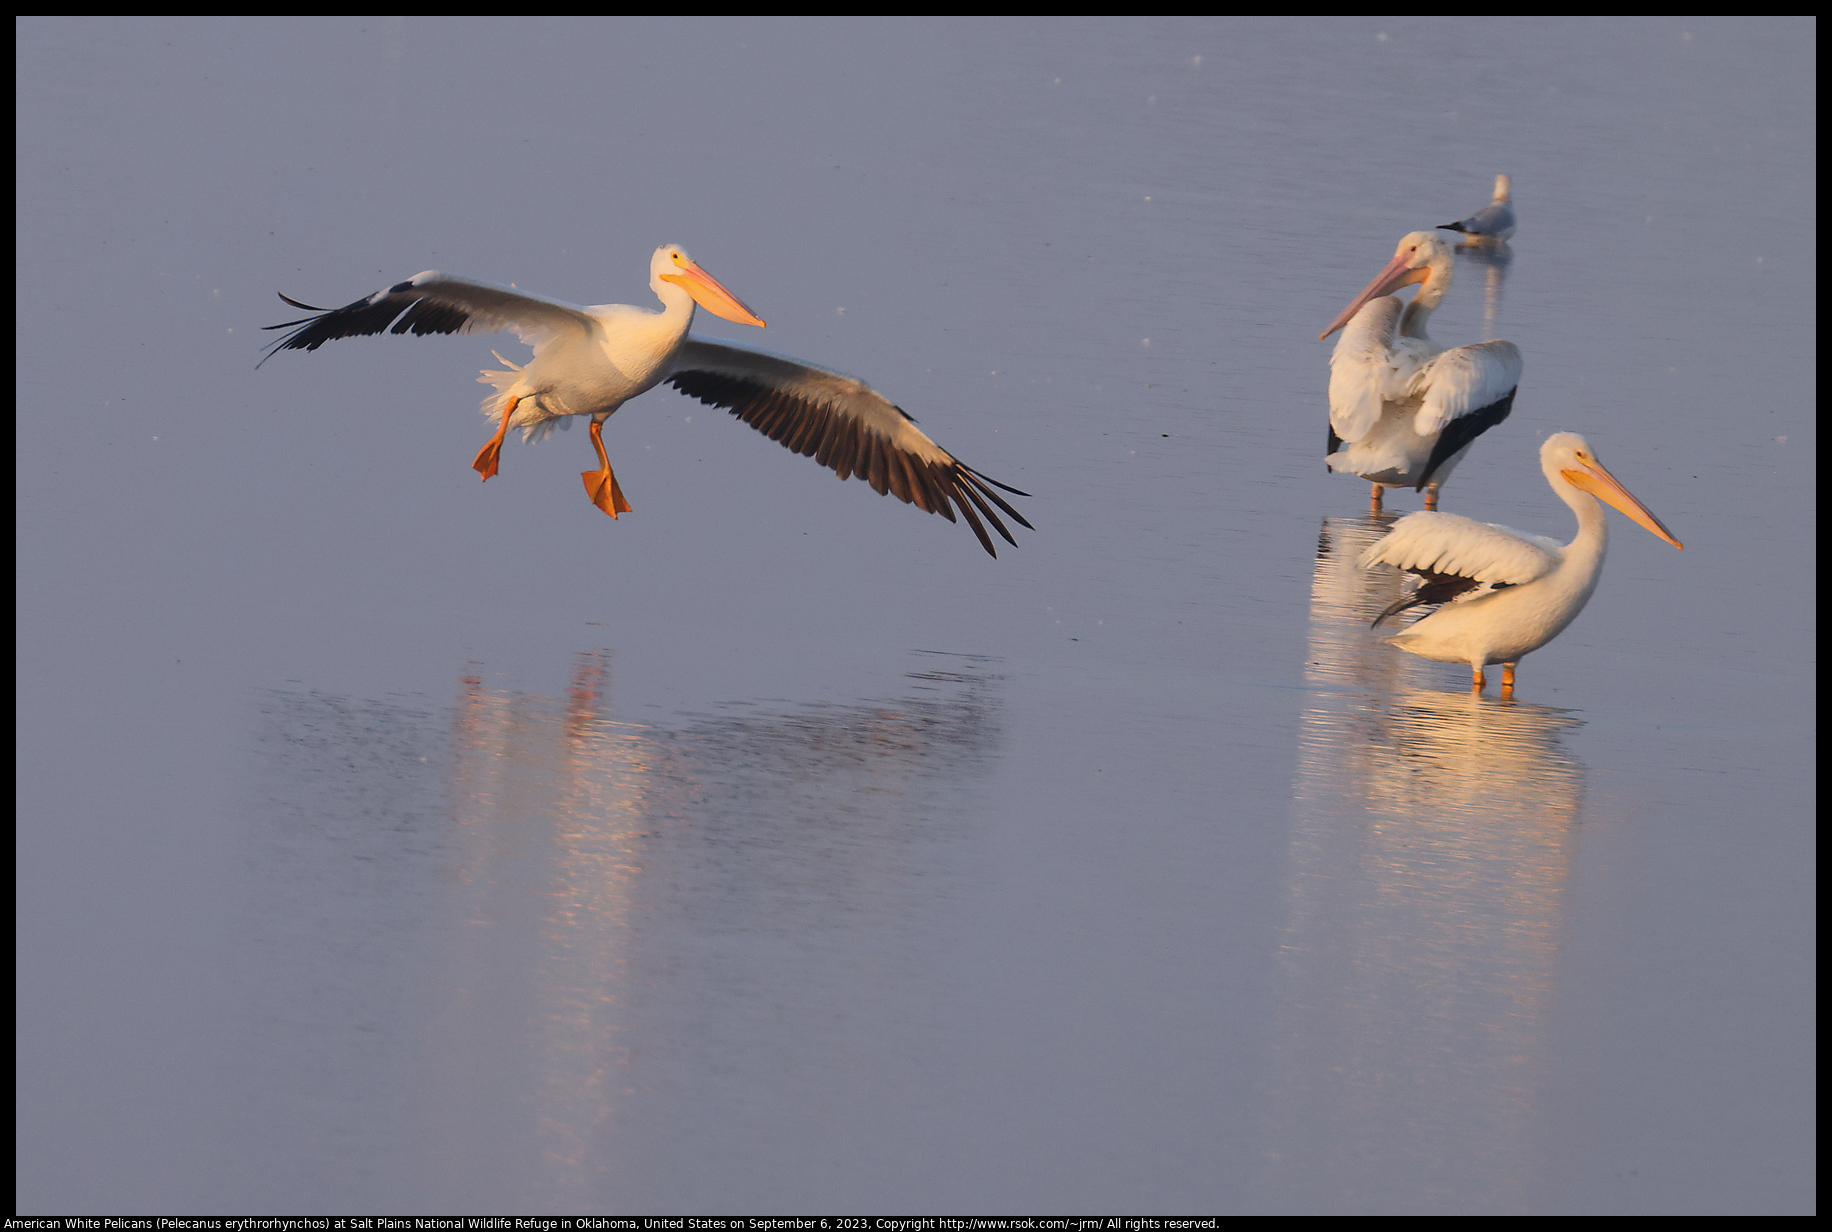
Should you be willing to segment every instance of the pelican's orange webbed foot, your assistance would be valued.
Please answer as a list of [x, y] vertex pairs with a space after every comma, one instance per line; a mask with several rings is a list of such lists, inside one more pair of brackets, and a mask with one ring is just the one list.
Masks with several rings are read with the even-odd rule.
[[501, 449], [512, 416], [519, 402], [519, 398], [512, 397], [507, 400], [498, 431], [480, 451], [474, 460], [473, 467], [485, 481], [497, 474]]
[[494, 438], [483, 447], [474, 460], [473, 467], [485, 482], [498, 473], [502, 441], [501, 436]]
[[609, 467], [601, 471], [581, 472], [589, 500], [595, 505], [614, 519], [619, 513], [632, 511]]
[[581, 473], [590, 501], [614, 520], [621, 512], [631, 511], [616, 480], [601, 439], [602, 422], [594, 418], [589, 430], [591, 439], [600, 463], [600, 470]]

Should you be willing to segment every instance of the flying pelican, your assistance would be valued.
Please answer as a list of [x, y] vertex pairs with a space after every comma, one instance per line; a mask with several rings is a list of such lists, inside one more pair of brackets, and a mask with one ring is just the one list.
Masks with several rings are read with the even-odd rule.
[[1386, 640], [1401, 649], [1437, 661], [1470, 663], [1474, 692], [1485, 685], [1484, 665], [1502, 663], [1502, 697], [1511, 696], [1518, 659], [1557, 637], [1584, 608], [1599, 580], [1607, 546], [1608, 524], [1599, 497], [1677, 549], [1683, 547], [1661, 522], [1605, 469], [1582, 435], [1557, 432], [1540, 449], [1541, 467], [1554, 492], [1575, 511], [1580, 528], [1570, 544], [1451, 514], [1418, 511], [1399, 520], [1390, 533], [1363, 552], [1362, 565], [1390, 564], [1422, 578], [1418, 591], [1382, 611], [1373, 624], [1415, 605], [1444, 605]]
[[766, 323], [688, 257], [680, 245], [658, 247], [652, 258], [650, 285], [662, 304], [661, 312], [627, 305], [576, 306], [513, 289], [429, 271], [332, 311], [280, 296], [289, 304], [317, 314], [266, 329], [291, 329], [261, 361], [284, 349], [314, 350], [329, 340], [357, 335], [514, 332], [534, 353], [524, 367], [497, 356], [509, 371], [484, 370], [479, 382], [495, 387], [481, 408], [497, 430], [472, 463], [485, 481], [497, 473], [502, 442], [512, 427], [521, 429], [524, 440], [538, 440], [574, 416], [588, 416], [599, 468], [581, 474], [590, 500], [612, 518], [629, 509], [600, 438], [602, 424], [627, 401], [663, 382], [705, 403], [724, 408], [794, 452], [812, 457], [844, 479], [856, 475], [874, 488], [953, 522], [957, 507], [989, 554], [997, 554], [980, 516], [1014, 547], [1016, 542], [991, 505], [1029, 529], [1032, 525], [992, 489], [1027, 496], [972, 469], [934, 443], [907, 414], [858, 379], [781, 356], [688, 335], [696, 303], [727, 320], [763, 327]]
[[1441, 225], [1437, 228], [1461, 232], [1466, 236], [1465, 244], [1502, 244], [1515, 233], [1516, 219], [1511, 203], [1511, 181], [1507, 174], [1497, 174], [1492, 202], [1464, 220]]
[[[1447, 244], [1430, 232], [1413, 232], [1402, 238], [1393, 258], [1319, 337], [1343, 329], [1330, 361], [1328, 468], [1358, 475], [1372, 482], [1371, 509], [1380, 510], [1383, 486], [1409, 485], [1426, 492], [1425, 508], [1435, 510], [1439, 489], [1477, 437], [1509, 416], [1522, 367], [1521, 353], [1511, 342], [1489, 341], [1444, 350], [1426, 334], [1426, 323], [1448, 289], [1456, 260]], [[1389, 293], [1414, 282], [1420, 286], [1410, 304], [1403, 305]]]

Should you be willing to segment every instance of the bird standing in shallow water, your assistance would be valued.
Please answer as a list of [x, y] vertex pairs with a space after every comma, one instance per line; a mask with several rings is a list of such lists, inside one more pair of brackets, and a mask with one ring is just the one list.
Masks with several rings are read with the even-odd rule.
[[1457, 231], [1465, 235], [1465, 245], [1504, 244], [1516, 231], [1516, 218], [1511, 202], [1511, 179], [1505, 174], [1498, 174], [1495, 183], [1492, 202], [1471, 216], [1458, 222], [1440, 225], [1437, 229]]
[[[1437, 508], [1439, 490], [1476, 438], [1509, 416], [1522, 368], [1522, 355], [1511, 342], [1488, 341], [1445, 350], [1426, 334], [1426, 324], [1448, 290], [1456, 261], [1447, 243], [1430, 232], [1414, 232], [1402, 238], [1392, 259], [1319, 337], [1343, 330], [1330, 358], [1328, 468], [1358, 475], [1374, 484], [1369, 507], [1380, 510], [1383, 487], [1405, 485], [1424, 491], [1427, 510]], [[1415, 297], [1405, 306], [1390, 292], [1417, 283]]]
[[498, 472], [502, 441], [513, 426], [535, 441], [575, 416], [588, 416], [599, 468], [581, 474], [591, 502], [612, 518], [630, 510], [602, 444], [601, 425], [627, 401], [663, 382], [733, 414], [787, 447], [834, 470], [843, 479], [856, 475], [876, 489], [954, 522], [957, 506], [988, 553], [997, 556], [981, 517], [1009, 543], [1016, 543], [992, 506], [1027, 528], [1031, 525], [992, 489], [1027, 496], [964, 465], [926, 436], [908, 415], [856, 378], [772, 354], [688, 335], [696, 303], [729, 320], [762, 327], [765, 323], [675, 245], [662, 245], [652, 256], [650, 285], [663, 305], [660, 311], [624, 305], [577, 306], [486, 283], [426, 272], [341, 308], [329, 311], [280, 297], [317, 315], [267, 328], [292, 330], [267, 355], [286, 349], [314, 350], [329, 340], [357, 335], [514, 332], [535, 351], [527, 365], [485, 371], [480, 380], [496, 389], [482, 408], [498, 428], [472, 464], [485, 481]]
[[1486, 664], [1503, 664], [1501, 696], [1512, 696], [1518, 659], [1556, 638], [1584, 608], [1599, 581], [1607, 545], [1608, 522], [1599, 497], [1677, 549], [1684, 545], [1605, 468], [1582, 436], [1559, 432], [1545, 440], [1540, 452], [1542, 469], [1552, 489], [1578, 516], [1578, 534], [1569, 544], [1452, 514], [1419, 512], [1400, 519], [1389, 534], [1371, 546], [1361, 558], [1364, 568], [1385, 563], [1417, 574], [1423, 581], [1416, 592], [1380, 613], [1373, 625], [1412, 606], [1442, 605], [1387, 641], [1401, 649], [1437, 661], [1470, 663], [1475, 692], [1484, 688]]

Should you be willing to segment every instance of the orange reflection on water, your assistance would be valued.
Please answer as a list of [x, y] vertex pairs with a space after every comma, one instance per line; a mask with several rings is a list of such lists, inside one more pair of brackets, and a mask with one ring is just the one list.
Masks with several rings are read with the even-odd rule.
[[[1314, 688], [1301, 720], [1279, 981], [1271, 1164], [1280, 1184], [1302, 1190], [1315, 1176], [1329, 1176], [1332, 1194], [1312, 1194], [1321, 1209], [1377, 1209], [1387, 1176], [1442, 1176], [1445, 1195], [1487, 1191], [1497, 1211], [1511, 1209], [1532, 1163], [1529, 1131], [1546, 1048], [1548, 1005], [1555, 983], [1562, 894], [1571, 871], [1572, 828], [1584, 795], [1584, 770], [1561, 746], [1577, 719], [1565, 711], [1474, 694], [1436, 665], [1393, 649], [1368, 628], [1371, 618], [1400, 595], [1402, 582], [1394, 570], [1362, 571], [1358, 557], [1393, 518], [1326, 518], [1315, 568], [1306, 676]], [[1432, 1210], [1430, 1194], [1414, 1191], [1407, 1210]]]
[[[481, 670], [463, 676], [452, 724], [451, 791], [456, 834], [445, 929], [448, 998], [428, 1016], [440, 1038], [427, 1050], [443, 1067], [427, 1088], [455, 1194], [486, 1170], [503, 1178], [543, 1178], [527, 1206], [587, 1208], [642, 1164], [644, 1133], [658, 1105], [760, 1047], [785, 1050], [785, 1066], [810, 1066], [804, 1048], [824, 1054], [818, 1029], [746, 1031], [746, 1018], [793, 1022], [832, 989], [794, 985], [824, 964], [769, 965], [812, 943], [845, 956], [880, 930], [933, 907], [935, 846], [996, 735], [986, 675], [974, 656], [924, 655], [929, 670], [905, 674], [909, 697], [885, 702], [782, 709], [739, 701], [671, 728], [616, 721], [608, 654], [578, 654], [563, 700], [486, 687]], [[525, 1142], [527, 1159], [483, 1159], [505, 1141]], [[702, 1001], [710, 996], [728, 1009], [707, 1019]]]
[[473, 1042], [456, 1063], [504, 1068], [504, 1036], [521, 1046], [524, 1065], [508, 1065], [502, 1089], [464, 1074], [455, 1089], [492, 1091], [509, 1102], [484, 1115], [527, 1119], [530, 1149], [542, 1158], [532, 1172], [546, 1178], [544, 1202], [587, 1206], [592, 1194], [592, 1136], [612, 1114], [628, 1052], [620, 1026], [632, 884], [644, 868], [644, 804], [654, 752], [648, 727], [617, 722], [608, 715], [610, 676], [606, 654], [577, 654], [565, 701], [485, 688], [480, 675], [463, 676], [453, 722], [452, 797], [458, 844], [455, 873], [468, 891], [453, 900], [466, 906], [450, 961], [469, 979], [489, 975], [489, 987], [471, 988], [452, 1008], [455, 1031]]

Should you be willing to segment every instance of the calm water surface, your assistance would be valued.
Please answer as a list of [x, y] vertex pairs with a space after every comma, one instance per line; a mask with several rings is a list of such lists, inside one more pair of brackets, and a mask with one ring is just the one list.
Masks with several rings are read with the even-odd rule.
[[[51, 20], [21, 25], [19, 1208], [24, 1212], [430, 1212], [1800, 1213], [1812, 1210], [1813, 26], [1809, 21], [804, 22]], [[1619, 519], [1603, 585], [1578, 623], [1522, 666], [1516, 701], [1468, 695], [1465, 669], [1400, 655], [1366, 631], [1398, 583], [1353, 565], [1374, 535], [1363, 483], [1324, 473], [1326, 324], [1409, 231], [1468, 215], [1508, 171], [1522, 223], [1507, 260], [1464, 259], [1432, 333], [1448, 344], [1505, 336], [1527, 355], [1514, 416], [1479, 442], [1444, 493], [1446, 509], [1568, 538], [1574, 528], [1535, 463], [1546, 433], [1578, 430], [1688, 546], [1681, 555]], [[772, 324], [742, 340], [865, 375], [971, 465], [1030, 492], [1019, 546], [988, 560], [966, 531], [831, 478], [708, 407], [657, 391], [613, 418], [606, 439], [635, 512], [612, 524], [579, 499], [584, 434], [510, 451], [486, 488], [466, 465], [486, 434], [471, 376], [507, 338], [361, 339], [253, 366], [287, 295], [338, 304], [430, 267], [582, 302], [646, 302], [645, 261], [677, 241]]]

